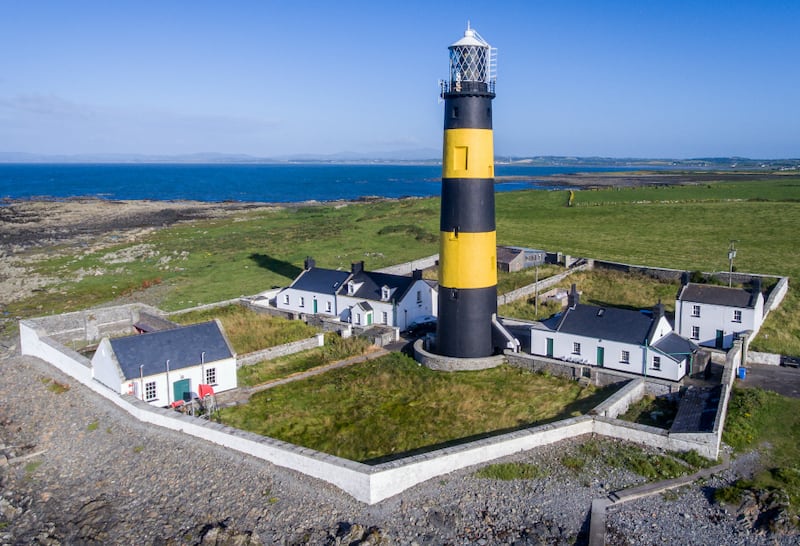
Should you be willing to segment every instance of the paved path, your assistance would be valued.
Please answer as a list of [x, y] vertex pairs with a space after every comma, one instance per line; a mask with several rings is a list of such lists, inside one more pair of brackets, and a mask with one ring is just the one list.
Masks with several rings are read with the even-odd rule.
[[744, 380], [737, 379], [735, 385], [742, 388], [753, 387], [758, 387], [776, 392], [784, 396], [795, 398], [800, 398], [800, 369], [790, 367], [762, 365], [748, 365], [746, 368], [746, 376]]
[[690, 475], [646, 484], [612, 492], [608, 497], [594, 498], [591, 507], [589, 546], [601, 546], [605, 545], [606, 521], [606, 513], [608, 508], [648, 496], [654, 495], [670, 489], [681, 487], [692, 483], [698, 479], [707, 477], [730, 468], [730, 460], [727, 454], [722, 453], [723, 462], [713, 467], [701, 469]]
[[228, 391], [223, 392], [216, 395], [217, 404], [222, 407], [231, 406], [246, 403], [252, 394], [276, 387], [291, 382], [301, 380], [336, 369], [345, 367], [377, 358], [389, 354], [389, 351], [384, 348], [378, 348], [368, 353], [361, 355], [338, 361], [301, 372], [296, 373], [284, 378], [274, 380], [251, 387], [243, 387]]

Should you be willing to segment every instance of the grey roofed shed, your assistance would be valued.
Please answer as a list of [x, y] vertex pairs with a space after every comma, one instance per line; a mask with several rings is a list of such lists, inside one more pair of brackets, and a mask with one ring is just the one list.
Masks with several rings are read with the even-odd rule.
[[[169, 360], [169, 369], [173, 370], [200, 365], [202, 357], [206, 363], [232, 358], [234, 354], [228, 343], [217, 320], [161, 331], [108, 340], [126, 380], [137, 378], [141, 375], [148, 376], [166, 372], [166, 361]], [[141, 365], [145, 366], [140, 370]]]

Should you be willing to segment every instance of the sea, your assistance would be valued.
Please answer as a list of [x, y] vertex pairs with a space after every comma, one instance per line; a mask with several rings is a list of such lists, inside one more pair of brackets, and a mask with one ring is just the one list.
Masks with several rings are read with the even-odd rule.
[[[7, 202], [20, 199], [63, 199], [79, 197], [93, 197], [112, 200], [192, 200], [210, 202], [232, 201], [281, 203], [315, 201], [356, 200], [363, 197], [381, 197], [388, 198], [436, 196], [441, 192], [441, 166], [434, 164], [326, 164], [309, 163], [267, 164], [38, 164], [0, 164], [0, 200]], [[626, 168], [499, 165], [495, 167], [496, 177], [515, 177], [509, 180], [498, 179], [496, 190], [500, 192], [528, 189], [552, 190], [560, 188], [547, 180], [548, 175], [584, 172], [619, 172]]]

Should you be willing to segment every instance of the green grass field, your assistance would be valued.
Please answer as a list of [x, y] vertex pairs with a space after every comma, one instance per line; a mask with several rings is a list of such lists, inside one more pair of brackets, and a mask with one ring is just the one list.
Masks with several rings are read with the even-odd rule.
[[[108, 253], [130, 246], [30, 263], [31, 270], [67, 280], [28, 299], [7, 305], [9, 315], [25, 317], [80, 309], [114, 300], [123, 294], [135, 295], [142, 290], [159, 290], [161, 307], [171, 311], [287, 285], [299, 272], [305, 256], [313, 256], [321, 267], [348, 268], [352, 261], [365, 260], [367, 268], [373, 269], [437, 253], [438, 198], [353, 204], [338, 208], [325, 205], [243, 214], [234, 219], [198, 221], [159, 230], [136, 243], [146, 246], [138, 259], [124, 264], [108, 264]], [[738, 239], [737, 270], [799, 277], [800, 255], [795, 250], [800, 239], [800, 178], [778, 175], [767, 181], [725, 182], [720, 174], [720, 182], [700, 185], [575, 191], [574, 207], [566, 207], [566, 191], [524, 191], [496, 194], [497, 242], [563, 252], [571, 255], [690, 270], [726, 270], [729, 240]], [[800, 298], [792, 285], [783, 306], [769, 318], [752, 349], [800, 355]], [[75, 280], [77, 271], [101, 268], [106, 273]]]
[[222, 422], [235, 427], [354, 460], [370, 460], [505, 429], [512, 429], [533, 423], [542, 423], [585, 413], [613, 392], [614, 388], [583, 387], [574, 381], [532, 373], [506, 366], [478, 372], [441, 373], [429, 370], [399, 352], [387, 356], [304, 380], [284, 385], [253, 395], [248, 404], [221, 410]]

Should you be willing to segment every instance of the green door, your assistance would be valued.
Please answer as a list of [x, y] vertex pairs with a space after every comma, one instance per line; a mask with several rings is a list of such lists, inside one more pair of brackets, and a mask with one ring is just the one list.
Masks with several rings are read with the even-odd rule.
[[191, 401], [191, 379], [185, 379], [179, 380], [173, 383], [174, 401], [181, 401], [179, 400], [187, 401]]
[[603, 367], [604, 363], [604, 347], [597, 347], [597, 366], [602, 367]]
[[553, 338], [548, 338], [546, 339], [547, 345], [547, 351], [546, 353], [547, 357], [553, 357], [553, 351], [554, 353], [553, 345], [554, 347], [554, 342]]
[[722, 349], [724, 344], [724, 331], [722, 330], [716, 330], [716, 341], [715, 345], [717, 349]]
[[367, 313], [366, 317], [367, 321], [367, 325], [371, 325], [373, 321], [373, 317], [372, 313]]
[[313, 313], [316, 314], [317, 314], [318, 310], [318, 303], [316, 297], [313, 301]]

